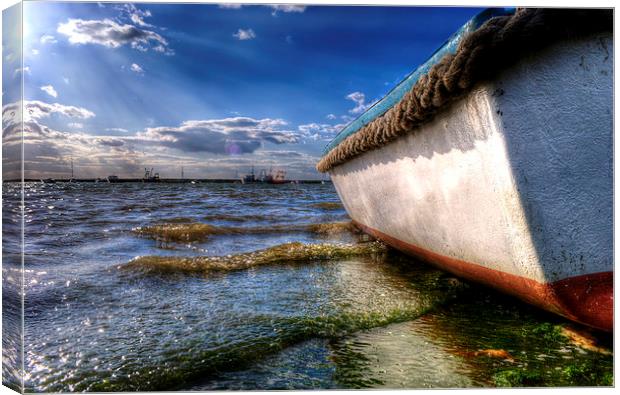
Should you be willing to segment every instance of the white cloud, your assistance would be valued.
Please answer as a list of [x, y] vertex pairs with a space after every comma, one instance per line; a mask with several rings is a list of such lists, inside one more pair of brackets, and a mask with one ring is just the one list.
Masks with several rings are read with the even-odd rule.
[[330, 141], [344, 128], [345, 124], [339, 124], [335, 125], [327, 124], [310, 123], [308, 124], [299, 125], [298, 127], [301, 137], [307, 140], [319, 140]]
[[[131, 20], [136, 24], [140, 26], [144, 26], [148, 27], [153, 26], [149, 24], [144, 22], [143, 17], [138, 14], [132, 14], [131, 16]], [[150, 16], [150, 13], [147, 15]]]
[[[25, 101], [23, 105], [25, 112], [23, 119], [25, 122], [45, 118], [55, 114], [66, 117], [82, 119], [86, 119], [96, 116], [93, 112], [81, 107], [63, 105], [58, 103], [48, 103], [40, 101]], [[15, 102], [4, 106], [2, 111], [3, 127], [7, 124], [19, 123], [21, 119], [22, 102]]]
[[251, 29], [243, 30], [245, 29], [238, 29], [237, 33], [234, 33], [233, 36], [239, 40], [248, 40], [253, 39], [256, 37], [255, 32]]
[[129, 3], [127, 4], [123, 4], [117, 7], [117, 9], [121, 10], [132, 22], [139, 26], [146, 27], [154, 27], [154, 26], [145, 22], [144, 18], [153, 16], [149, 10], [142, 10], [137, 8], [134, 4]]
[[14, 72], [14, 77], [21, 73], [22, 74], [30, 74], [30, 67], [28, 66], [26, 66], [22, 68], [17, 68]]
[[277, 15], [277, 12], [292, 13], [303, 13], [307, 7], [303, 5], [291, 4], [279, 4], [277, 5], [268, 5], [269, 7], [273, 9], [272, 15]]
[[43, 44], [53, 44], [57, 43], [57, 41], [55, 37], [51, 35], [47, 34], [40, 37], [40, 43]]
[[59, 95], [52, 85], [44, 85], [46, 86], [41, 86], [40, 89], [49, 95], [55, 98]]
[[75, 129], [83, 129], [83, 124], [78, 122], [71, 122], [66, 125], [69, 127]]
[[337, 118], [335, 114], [329, 114], [325, 117], [328, 118], [326, 119], [333, 120]]
[[69, 84], [70, 83], [70, 79], [67, 77], [63, 77], [63, 80], [65, 84]]
[[144, 71], [141, 66], [135, 63], [134, 63], [130, 66], [130, 70], [139, 74], [143, 74], [144, 72]]
[[105, 131], [112, 132], [128, 133], [129, 131], [127, 129], [121, 128], [106, 128]]
[[226, 3], [222, 4], [219, 4], [218, 7], [224, 9], [238, 9], [242, 8], [242, 4], [240, 3]]
[[352, 101], [357, 105], [353, 109], [349, 110], [349, 113], [354, 114], [359, 114], [365, 111], [373, 105], [376, 101], [376, 100], [371, 103], [366, 103], [365, 94], [361, 92], [357, 91], [353, 92], [346, 96], [346, 98]]
[[168, 54], [173, 54], [173, 51], [169, 49], [167, 40], [159, 34], [153, 31], [142, 29], [130, 24], [120, 24], [110, 19], [95, 20], [69, 19], [67, 22], [59, 24], [57, 30], [60, 33], [68, 37], [69, 42], [76, 45], [91, 44], [96, 44], [111, 48], [117, 48], [124, 45], [128, 45], [135, 49], [145, 52], [150, 49]]
[[32, 55], [39, 55], [40, 51], [37, 49], [32, 49], [31, 51]]

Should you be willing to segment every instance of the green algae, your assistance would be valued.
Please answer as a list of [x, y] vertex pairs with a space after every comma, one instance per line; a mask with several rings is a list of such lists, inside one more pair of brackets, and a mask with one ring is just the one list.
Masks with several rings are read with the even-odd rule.
[[496, 387], [529, 387], [540, 386], [544, 384], [543, 376], [538, 372], [513, 369], [514, 370], [502, 370], [494, 375], [494, 379]]
[[166, 223], [149, 226], [136, 228], [132, 231], [141, 236], [164, 242], [196, 242], [206, 240], [209, 236], [216, 235], [234, 234], [234, 228], [222, 227], [199, 223]]
[[308, 232], [320, 235], [332, 235], [344, 233], [360, 233], [359, 229], [355, 227], [351, 221], [346, 222], [323, 223], [308, 225], [307, 228]]
[[335, 210], [344, 209], [343, 205], [341, 203], [337, 202], [319, 202], [321, 203], [316, 203], [311, 205], [311, 207], [326, 210]]
[[598, 363], [590, 361], [581, 361], [578, 363], [572, 364], [566, 367], [561, 371], [568, 381], [578, 383], [578, 385], [597, 386], [613, 386], [613, 373], [610, 371], [605, 371], [601, 369]]
[[133, 231], [137, 235], [165, 243], [172, 242], [182, 243], [201, 242], [206, 240], [215, 235], [232, 235], [241, 234], [245, 235], [302, 232], [312, 233], [323, 236], [331, 236], [343, 233], [360, 233], [352, 222], [343, 222], [308, 224], [280, 225], [245, 227], [221, 226], [210, 225], [210, 224], [181, 221], [134, 228]]
[[[520, 362], [518, 366], [498, 369], [493, 376], [494, 384], [499, 387], [537, 387], [560, 386], [613, 386], [613, 366], [611, 353], [604, 347], [589, 347], [576, 341], [566, 334], [572, 334], [575, 329], [568, 330], [574, 325], [561, 324], [554, 322], [543, 322], [523, 326], [521, 335], [525, 341], [529, 340], [532, 344], [537, 346], [538, 352], [543, 351], [547, 357], [540, 360], [527, 355]], [[590, 332], [585, 327], [577, 331]]]
[[544, 375], [540, 370], [524, 367], [508, 369], [503, 369], [494, 374], [493, 378], [496, 386], [501, 387], [531, 387], [564, 386], [613, 386], [613, 373], [608, 367], [604, 366], [596, 359], [581, 359], [577, 361], [570, 362], [565, 366], [558, 369], [554, 369], [552, 375]]
[[524, 328], [525, 336], [531, 335], [536, 336], [541, 338], [545, 341], [550, 343], [565, 342], [569, 339], [562, 333], [562, 326], [554, 324], [548, 322], [544, 322], [531, 328]]
[[386, 253], [387, 247], [383, 244], [378, 242], [364, 243], [353, 245], [319, 244], [305, 244], [298, 242], [292, 242], [253, 252], [224, 256], [179, 257], [175, 256], [147, 256], [139, 257], [121, 266], [124, 269], [138, 269], [145, 272], [203, 274], [213, 272], [221, 272], [247, 269], [252, 267], [268, 265], [337, 260], [363, 256], [367, 256]]
[[560, 386], [608, 386], [613, 385], [613, 366], [611, 353], [604, 348], [599, 347], [588, 349], [567, 336], [567, 329], [566, 324], [551, 322], [543, 322], [523, 326], [521, 333], [524, 343], [529, 342], [538, 349], [537, 353], [543, 352], [544, 358], [533, 358], [529, 355], [522, 356], [518, 366], [498, 369], [493, 376], [494, 384], [499, 387], [537, 387]]

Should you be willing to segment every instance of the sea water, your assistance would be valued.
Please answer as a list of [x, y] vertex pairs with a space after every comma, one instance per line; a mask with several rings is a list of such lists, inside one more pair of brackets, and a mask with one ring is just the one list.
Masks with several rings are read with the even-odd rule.
[[[612, 336], [594, 332], [478, 285], [465, 282], [412, 258], [404, 256], [354, 230], [332, 184], [253, 184], [79, 183], [26, 183], [24, 190], [24, 351], [25, 389], [31, 392], [265, 389], [444, 388], [519, 386], [613, 385]], [[3, 269], [5, 338], [3, 359], [5, 383], [18, 386], [6, 378], [14, 377], [21, 362], [17, 337], [6, 331], [19, 329], [19, 299], [6, 284], [19, 284], [20, 267], [6, 263]], [[4, 183], [4, 260], [9, 263], [19, 255], [18, 215], [21, 183]], [[566, 333], [585, 333], [592, 341], [570, 341]]]

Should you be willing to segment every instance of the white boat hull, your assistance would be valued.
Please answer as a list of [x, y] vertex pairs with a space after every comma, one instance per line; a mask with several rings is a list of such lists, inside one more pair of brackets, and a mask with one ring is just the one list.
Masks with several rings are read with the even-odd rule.
[[605, 330], [611, 330], [613, 323], [613, 44], [610, 33], [557, 44], [527, 58], [503, 72], [494, 81], [480, 84], [464, 98], [454, 103], [430, 122], [389, 144], [356, 157], [330, 170], [331, 177], [349, 215], [361, 228], [397, 248], [425, 259], [447, 270], [516, 295], [527, 301], [577, 321]]

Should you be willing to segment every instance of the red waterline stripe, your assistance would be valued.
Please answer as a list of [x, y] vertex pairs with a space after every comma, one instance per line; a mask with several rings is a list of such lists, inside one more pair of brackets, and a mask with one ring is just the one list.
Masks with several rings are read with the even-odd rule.
[[582, 275], [568, 278], [551, 283], [541, 283], [531, 279], [488, 268], [472, 263], [444, 256], [400, 240], [353, 220], [354, 224], [365, 232], [383, 241], [387, 244], [405, 253], [419, 258], [456, 275], [475, 282], [479, 282], [515, 296], [531, 304], [578, 322], [606, 331], [613, 331], [613, 272], [605, 272]]

